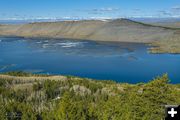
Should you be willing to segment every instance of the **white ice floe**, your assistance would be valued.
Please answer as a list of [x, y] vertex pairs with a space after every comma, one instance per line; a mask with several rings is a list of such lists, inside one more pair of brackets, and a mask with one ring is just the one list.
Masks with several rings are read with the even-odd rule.
[[65, 48], [70, 47], [75, 47], [79, 45], [81, 45], [85, 42], [66, 42], [64, 43], [57, 43], [54, 45], [60, 45], [60, 46]]
[[41, 42], [36, 42], [37, 44], [41, 44], [43, 42], [39, 41]]
[[45, 41], [43, 42], [50, 42], [47, 40]]
[[48, 44], [43, 44], [42, 47], [44, 48], [46, 48], [50, 45]]
[[61, 46], [64, 48], [69, 48], [74, 47], [76, 46]]

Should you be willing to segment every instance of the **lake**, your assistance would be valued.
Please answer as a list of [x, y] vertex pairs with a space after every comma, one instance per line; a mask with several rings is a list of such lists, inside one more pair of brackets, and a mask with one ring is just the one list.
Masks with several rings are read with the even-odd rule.
[[35, 73], [52, 74], [71, 75], [75, 76], [91, 78], [101, 80], [114, 80], [118, 82], [136, 83], [141, 82], [147, 82], [155, 77], [164, 73], [168, 73], [171, 83], [180, 83], [180, 55], [176, 54], [150, 54], [147, 52], [148, 46], [144, 44], [124, 43], [102, 42], [88, 41], [82, 40], [60, 39], [33, 39], [13, 37], [5, 38], [7, 37], [0, 37], [0, 72], [3, 72], [19, 70]]

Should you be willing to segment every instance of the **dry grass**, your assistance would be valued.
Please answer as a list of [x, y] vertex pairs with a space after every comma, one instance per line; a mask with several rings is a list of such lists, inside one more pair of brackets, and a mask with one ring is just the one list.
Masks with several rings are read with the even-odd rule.
[[174, 35], [173, 37], [169, 38], [164, 38], [164, 40], [160, 40], [152, 42], [150, 45], [153, 46], [153, 47], [149, 49], [150, 53], [171, 53], [176, 54], [180, 53], [180, 35], [178, 34]]
[[66, 78], [68, 77], [62, 76], [49, 76], [45, 77], [39, 76], [32, 76], [28, 77], [22, 76], [13, 76], [0, 74], [0, 79], [4, 79], [7, 80], [12, 81], [12, 85], [8, 87], [10, 87], [10, 89], [16, 90], [14, 91], [21, 90], [25, 90], [32, 91], [33, 87], [33, 84], [37, 82], [37, 81], [39, 82], [47, 80], [63, 81], [68, 79]]
[[180, 28], [180, 22], [160, 22], [158, 23], [152, 23], [152, 25], [161, 26], [173, 28]]
[[0, 74], [0, 79], [12, 80], [18, 83], [23, 83], [21, 84], [26, 83], [31, 83], [37, 81], [51, 80], [62, 81], [66, 80], [68, 78], [64, 76], [49, 76], [45, 77], [39, 76], [25, 77], [13, 76]]
[[82, 21], [56, 22], [34, 23], [30, 24], [11, 26], [13, 25], [8, 25], [0, 26], [0, 35], [9, 36], [31, 37], [54, 38], [67, 38], [76, 39], [87, 40], [104, 41], [125, 42], [134, 42], [145, 43], [150, 42], [158, 38], [162, 38], [167, 37], [173, 34], [174, 30], [175, 29], [170, 29], [166, 27], [148, 25], [148, 24], [141, 23], [125, 19], [116, 19], [118, 20], [100, 21], [96, 20], [92, 21], [91, 20], [87, 21]]
[[24, 90], [33, 91], [33, 83], [26, 83], [24, 84], [15, 84], [11, 86], [12, 89], [16, 91], [20, 90]]

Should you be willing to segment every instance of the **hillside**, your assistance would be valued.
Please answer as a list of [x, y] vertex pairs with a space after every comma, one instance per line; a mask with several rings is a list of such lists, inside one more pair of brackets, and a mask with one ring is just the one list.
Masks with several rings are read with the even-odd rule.
[[180, 28], [180, 22], [178, 21], [174, 21], [176, 22], [161, 22], [151, 23], [152, 25], [161, 26], [169, 27], [174, 28]]
[[8, 119], [12, 119], [33, 120], [76, 120], [141, 120], [139, 119], [148, 120], [158, 120], [163, 119], [165, 115], [164, 110], [164, 105], [173, 104], [180, 104], [180, 86], [178, 85], [169, 84], [167, 75], [163, 75], [162, 77], [158, 77], [148, 83], [131, 84], [121, 83], [116, 83], [112, 81], [98, 81], [89, 79], [67, 76], [58, 76], [36, 75], [20, 72], [12, 72], [0, 75], [0, 118], [4, 120]]
[[[141, 23], [126, 19], [117, 19], [115, 20], [108, 20], [104, 21], [96, 20], [71, 21], [51, 22], [32, 23], [28, 24], [20, 25], [1, 25], [0, 28], [0, 35], [6, 36], [10, 36], [31, 37], [39, 37], [60, 38], [65, 38], [78, 39], [87, 40], [106, 41], [127, 42], [149, 43], [151, 43], [155, 41], [162, 41], [162, 42], [166, 39], [168, 40], [172, 38], [176, 38], [180, 38], [179, 31], [179, 29], [175, 28], [171, 28], [152, 25]], [[180, 53], [180, 49], [179, 47], [177, 51]], [[180, 43], [180, 40], [178, 39], [178, 43]]]
[[0, 35], [12, 35], [26, 37], [41, 37], [62, 38], [84, 39], [104, 41], [110, 41], [131, 42], [147, 42], [151, 41], [156, 40], [162, 37], [166, 37], [171, 35], [175, 32], [173, 30], [162, 28], [164, 27], [155, 27], [145, 24], [143, 24], [126, 19], [118, 19], [116, 20], [111, 20], [105, 21], [95, 20], [73, 21], [51, 22], [34, 23], [22, 25], [5, 25], [0, 27]]

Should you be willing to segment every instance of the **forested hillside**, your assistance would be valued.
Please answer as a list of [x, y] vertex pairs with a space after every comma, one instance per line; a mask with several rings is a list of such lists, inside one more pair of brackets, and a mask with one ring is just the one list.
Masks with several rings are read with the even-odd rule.
[[166, 74], [153, 80], [148, 83], [131, 84], [121, 83], [116, 83], [112, 81], [99, 81], [75, 77], [69, 76], [58, 76], [36, 75], [20, 72], [9, 72], [11, 73], [1, 74], [0, 77], [0, 116], [1, 120], [161, 120], [164, 116], [164, 105], [171, 104], [180, 104], [180, 85], [174, 85], [169, 83], [168, 77]]

